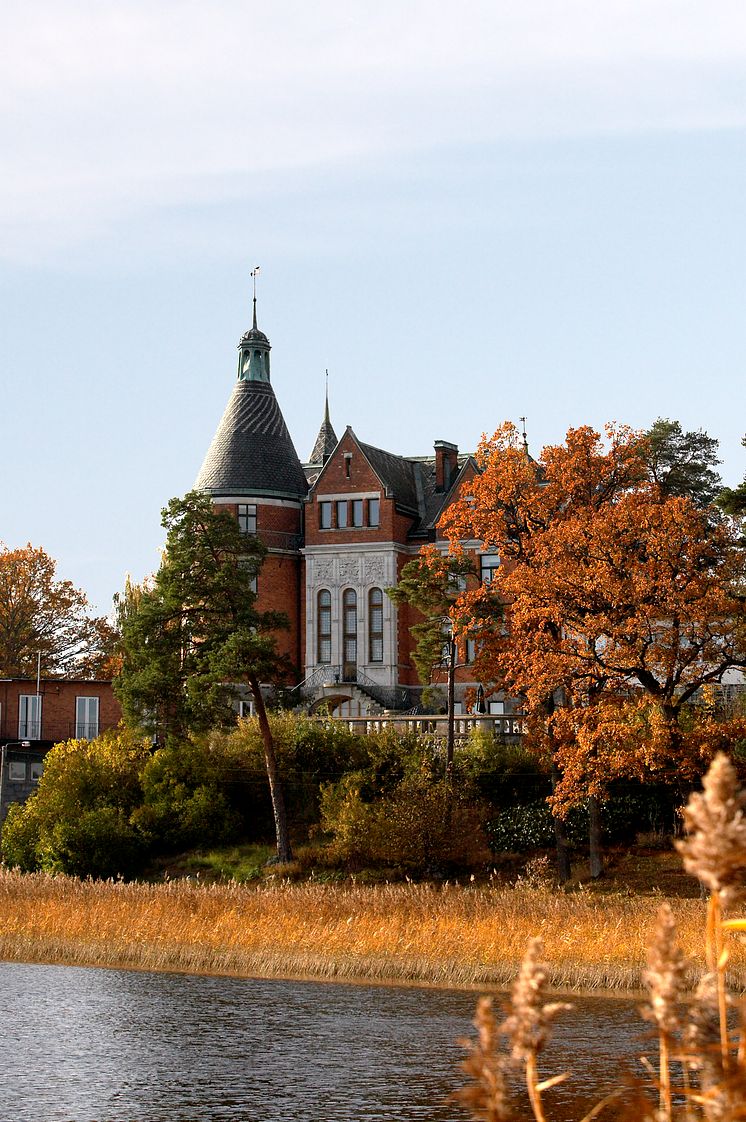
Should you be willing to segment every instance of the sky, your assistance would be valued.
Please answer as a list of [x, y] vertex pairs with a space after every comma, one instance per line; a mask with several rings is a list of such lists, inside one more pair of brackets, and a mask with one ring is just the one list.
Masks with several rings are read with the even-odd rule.
[[744, 475], [746, 315], [746, 7], [741, 0], [426, 0], [210, 0], [28, 0], [0, 8], [0, 377], [0, 539], [13, 548], [31, 541], [57, 559], [57, 575], [85, 590], [95, 611], [106, 614], [128, 575], [139, 582], [160, 563], [162, 506], [191, 488], [233, 386], [238, 339], [251, 322], [251, 268], [260, 264], [258, 315], [272, 345], [272, 383], [301, 460], [307, 459], [323, 416], [326, 369], [332, 422], [339, 437], [349, 424], [363, 441], [402, 454], [426, 455], [438, 439], [470, 451], [502, 422], [525, 416], [531, 451], [562, 440], [569, 426], [619, 421], [643, 429], [662, 416], [719, 438], [724, 482], [735, 486]]

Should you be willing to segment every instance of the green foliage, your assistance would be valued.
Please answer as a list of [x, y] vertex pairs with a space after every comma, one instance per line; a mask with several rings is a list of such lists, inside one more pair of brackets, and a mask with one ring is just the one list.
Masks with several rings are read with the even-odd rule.
[[213, 506], [209, 496], [195, 491], [181, 499], [173, 499], [164, 510], [162, 523], [167, 532], [163, 564], [147, 586], [128, 585], [122, 597], [117, 598], [121, 669], [113, 685], [128, 720], [147, 731], [180, 736], [232, 723], [236, 716], [230, 708], [230, 682], [274, 681], [288, 669], [276, 653], [273, 631], [288, 625], [284, 615], [257, 611], [253, 585], [267, 550], [256, 536], [241, 534], [235, 517]]
[[716, 468], [721, 462], [718, 457], [718, 441], [701, 430], [684, 432], [679, 422], [659, 417], [646, 434], [649, 447], [647, 461], [651, 476], [659, 485], [666, 496], [680, 496], [689, 498], [700, 508], [715, 502], [723, 484]]
[[105, 877], [131, 874], [139, 865], [145, 850], [143, 840], [130, 820], [133, 810], [142, 800], [141, 773], [148, 756], [148, 747], [142, 740], [122, 730], [115, 730], [91, 741], [72, 740], [54, 747], [46, 756], [44, 773], [35, 794], [24, 805], [13, 807], [3, 827], [2, 846], [4, 863], [18, 866], [25, 870], [40, 869], [84, 876]]
[[474, 569], [471, 559], [462, 555], [443, 555], [433, 548], [429, 548], [403, 566], [398, 585], [386, 591], [397, 606], [405, 604], [415, 609], [423, 618], [410, 629], [416, 644], [412, 656], [420, 681], [426, 685], [430, 682], [433, 667], [441, 662], [444, 643], [449, 641], [451, 608], [459, 593], [459, 586]]
[[143, 804], [132, 813], [133, 824], [159, 853], [186, 849], [197, 844], [218, 844], [241, 833], [242, 819], [230, 796], [230, 783], [238, 763], [234, 754], [219, 750], [219, 744], [206, 744], [200, 741], [171, 743], [147, 760], [142, 773]]
[[[718, 505], [729, 515], [740, 518], [746, 517], [746, 478], [735, 488], [724, 488], [718, 497]], [[746, 436], [742, 441], [743, 446], [746, 447]]]
[[[636, 788], [613, 794], [601, 807], [601, 822], [604, 841], [610, 844], [632, 843], [638, 833], [660, 833], [672, 830], [675, 799], [675, 791], [656, 785], [640, 786]], [[520, 805], [506, 805], [498, 814], [485, 823], [485, 830], [492, 853], [524, 853], [553, 846], [555, 841], [552, 813], [544, 799]], [[581, 850], [587, 846], [589, 826], [587, 808], [577, 807], [571, 810], [565, 820], [565, 829], [569, 843]]]
[[336, 858], [354, 867], [381, 865], [416, 874], [459, 870], [469, 866], [479, 848], [480, 827], [478, 810], [470, 800], [454, 796], [445, 780], [422, 774], [406, 775], [390, 792], [374, 801], [364, 800], [359, 776], [348, 775], [338, 784], [322, 788], [322, 829], [332, 837], [331, 850]]

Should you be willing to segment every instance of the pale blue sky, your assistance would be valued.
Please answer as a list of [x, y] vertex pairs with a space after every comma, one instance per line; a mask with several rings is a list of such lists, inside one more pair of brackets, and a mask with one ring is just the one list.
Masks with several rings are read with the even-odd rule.
[[746, 230], [746, 8], [742, 3], [663, 0], [524, 0], [513, 2], [223, 2], [30, 0], [0, 13], [0, 268], [4, 406], [0, 540], [43, 545], [103, 612], [129, 572], [139, 580], [159, 563], [160, 507], [192, 485], [233, 384], [237, 341], [250, 322], [250, 268], [261, 264], [259, 322], [272, 341], [272, 382], [301, 459], [309, 454], [323, 413], [324, 369], [329, 368], [332, 419], [339, 436], [349, 423], [363, 439], [393, 451], [424, 455], [439, 438], [473, 450], [482, 432], [525, 413], [532, 447], [561, 440], [568, 426], [617, 420], [645, 428], [661, 414], [720, 438], [724, 481], [735, 485], [743, 476]]

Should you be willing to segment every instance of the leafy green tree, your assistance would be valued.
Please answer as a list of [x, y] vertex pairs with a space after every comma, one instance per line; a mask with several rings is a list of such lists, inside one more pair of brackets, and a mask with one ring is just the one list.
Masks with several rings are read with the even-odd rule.
[[433, 546], [429, 546], [404, 566], [398, 584], [386, 592], [397, 605], [409, 605], [420, 615], [421, 619], [410, 628], [415, 642], [412, 657], [421, 683], [426, 686], [431, 683], [434, 669], [445, 664], [447, 675], [448, 709], [447, 756], [446, 769], [448, 779], [452, 777], [455, 734], [454, 689], [458, 652], [458, 636], [451, 617], [452, 608], [465, 584], [466, 577], [475, 571], [471, 560], [463, 554], [442, 554]]
[[[746, 477], [737, 488], [724, 488], [718, 499], [718, 503], [725, 512], [730, 515], [736, 517], [742, 517], [746, 516]], [[742, 441], [743, 446], [746, 447], [746, 436]]]
[[43, 549], [30, 544], [18, 549], [10, 549], [0, 544], [0, 677], [36, 677], [37, 667], [45, 677], [90, 678], [107, 675], [114, 636], [105, 618], [90, 617], [86, 596], [69, 581], [55, 579], [56, 563]]
[[646, 461], [652, 480], [659, 485], [664, 496], [675, 496], [688, 498], [699, 507], [705, 507], [714, 502], [721, 490], [722, 482], [716, 468], [721, 462], [718, 456], [718, 441], [702, 430], [683, 432], [680, 422], [659, 417], [645, 435], [647, 443]]
[[145, 854], [143, 839], [131, 820], [132, 813], [142, 800], [141, 771], [149, 755], [149, 747], [142, 738], [121, 729], [110, 731], [91, 741], [73, 740], [57, 745], [46, 755], [44, 772], [36, 792], [26, 803], [11, 805], [2, 832], [2, 850], [5, 863], [29, 871], [40, 869], [80, 876], [106, 877], [131, 874], [137, 870]]
[[208, 495], [193, 491], [181, 499], [173, 499], [163, 512], [163, 525], [167, 533], [163, 563], [147, 587], [135, 589], [130, 586], [118, 606], [121, 641], [121, 670], [114, 686], [127, 718], [140, 726], [178, 736], [235, 720], [230, 708], [231, 687], [244, 682], [252, 692], [261, 733], [275, 823], [278, 859], [284, 863], [292, 859], [285, 806], [273, 738], [260, 684], [279, 681], [291, 671], [287, 660], [277, 654], [274, 634], [288, 622], [280, 613], [257, 611], [254, 583], [266, 551], [259, 539], [241, 532], [233, 516], [214, 507]]

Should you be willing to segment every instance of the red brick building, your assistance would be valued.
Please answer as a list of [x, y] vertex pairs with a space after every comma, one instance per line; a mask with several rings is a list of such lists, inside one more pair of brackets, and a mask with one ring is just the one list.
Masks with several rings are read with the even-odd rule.
[[[258, 607], [284, 611], [291, 628], [277, 639], [296, 665], [298, 697], [311, 704], [325, 700], [339, 713], [353, 715], [416, 707], [422, 694], [412, 661], [411, 614], [391, 601], [385, 590], [397, 583], [403, 565], [426, 543], [439, 541], [438, 525], [446, 508], [477, 467], [473, 459], [445, 440], [436, 440], [432, 456], [402, 456], [363, 443], [349, 426], [338, 441], [329, 417], [328, 398], [320, 431], [308, 463], [301, 465], [270, 382], [269, 340], [257, 327], [255, 300], [253, 327], [240, 339], [237, 380], [194, 486], [210, 493], [215, 503], [229, 507], [247, 533], [256, 533], [270, 549], [257, 582]], [[466, 690], [477, 688], [466, 664], [458, 673], [457, 706], [462, 707]], [[485, 557], [479, 562], [488, 579], [496, 558]], [[494, 712], [502, 711], [501, 700], [492, 702]], [[478, 556], [479, 542], [470, 545]]]

